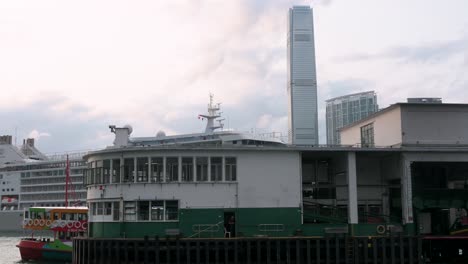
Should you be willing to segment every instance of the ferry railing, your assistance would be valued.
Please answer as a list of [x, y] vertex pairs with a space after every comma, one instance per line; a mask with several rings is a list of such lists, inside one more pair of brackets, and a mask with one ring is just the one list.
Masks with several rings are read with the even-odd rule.
[[190, 236], [188, 237], [190, 238], [194, 237], [198, 235], [199, 238], [202, 233], [209, 233], [211, 237], [212, 237], [214, 233], [219, 232], [220, 228], [219, 225], [223, 223], [225, 221], [221, 221], [221, 222], [214, 224], [194, 224], [192, 227], [192, 231], [196, 232]]

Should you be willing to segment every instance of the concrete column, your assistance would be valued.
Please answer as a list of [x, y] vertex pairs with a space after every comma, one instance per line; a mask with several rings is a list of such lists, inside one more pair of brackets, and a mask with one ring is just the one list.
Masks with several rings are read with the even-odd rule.
[[132, 173], [134, 182], [135, 184], [137, 181], [137, 176], [138, 178], [137, 171], [137, 159], [138, 158], [134, 157], [134, 169]]
[[356, 160], [356, 156], [355, 152], [349, 152], [347, 156], [347, 165], [348, 171], [347, 175], [348, 191], [348, 224], [358, 224], [358, 213], [357, 190], [357, 183]]
[[182, 180], [182, 158], [180, 155], [178, 158], [178, 178], [177, 182], [181, 182]]
[[403, 224], [409, 224], [413, 223], [412, 193], [412, 189], [411, 166], [411, 162], [407, 160], [403, 160], [403, 168], [401, 180], [401, 193], [402, 208]]

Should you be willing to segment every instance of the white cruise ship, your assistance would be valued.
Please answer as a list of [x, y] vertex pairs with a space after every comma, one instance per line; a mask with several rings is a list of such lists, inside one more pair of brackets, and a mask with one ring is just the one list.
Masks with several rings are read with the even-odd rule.
[[[12, 231], [21, 230], [21, 226], [22, 214], [24, 209], [32, 206], [65, 206], [65, 180], [66, 176], [65, 172], [67, 155], [59, 155], [47, 156], [41, 153], [34, 145], [34, 139], [28, 139], [24, 141], [22, 146], [18, 148], [12, 144], [12, 137], [8, 135], [0, 137], [0, 210], [0, 218], [1, 220], [0, 231]], [[69, 154], [70, 176], [73, 187], [69, 195], [69, 199], [75, 203], [84, 203], [86, 196], [86, 191], [83, 187], [83, 175], [84, 163], [82, 159], [83, 153]]]

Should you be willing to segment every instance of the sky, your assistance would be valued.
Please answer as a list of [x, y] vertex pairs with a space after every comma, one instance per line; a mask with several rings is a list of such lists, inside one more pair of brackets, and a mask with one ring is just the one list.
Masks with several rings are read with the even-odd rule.
[[204, 131], [205, 123], [197, 118], [198, 114], [205, 113], [210, 93], [221, 103], [226, 128], [243, 131], [287, 133], [286, 48], [287, 12], [294, 5], [309, 5], [313, 7], [318, 88], [320, 143], [326, 143], [324, 100], [349, 93], [375, 90], [380, 108], [406, 101], [406, 97], [441, 97], [446, 103], [468, 103], [468, 1], [464, 0], [261, 0], [240, 0], [102, 1], [47, 1], [0, 1], [0, 135], [13, 135], [18, 145], [27, 137], [35, 137], [37, 148], [48, 154], [98, 149], [112, 144], [113, 138], [108, 126], [130, 124], [133, 128], [132, 136], [153, 136], [160, 130], [169, 135]]

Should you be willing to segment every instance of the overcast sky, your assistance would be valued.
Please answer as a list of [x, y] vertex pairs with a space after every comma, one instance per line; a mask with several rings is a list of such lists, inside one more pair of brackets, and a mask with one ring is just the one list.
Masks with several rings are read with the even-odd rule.
[[205, 124], [196, 116], [206, 111], [209, 91], [214, 93], [216, 101], [222, 103], [226, 126], [242, 131], [287, 132], [286, 55], [286, 25], [288, 8], [294, 5], [312, 5], [314, 14], [315, 38], [319, 102], [320, 142], [325, 143], [324, 101], [332, 97], [360, 91], [376, 90], [381, 108], [410, 97], [442, 97], [444, 102], [468, 103], [468, 0], [318, 0], [314, 1], [276, 0], [237, 0], [97, 1], [35, 1], [0, 1], [0, 134], [16, 134], [18, 144], [26, 137], [36, 137], [39, 149], [46, 153], [93, 149], [111, 145], [113, 137], [108, 128], [109, 124], [133, 126], [133, 136], [151, 136], [163, 129], [168, 135], [203, 131]]

